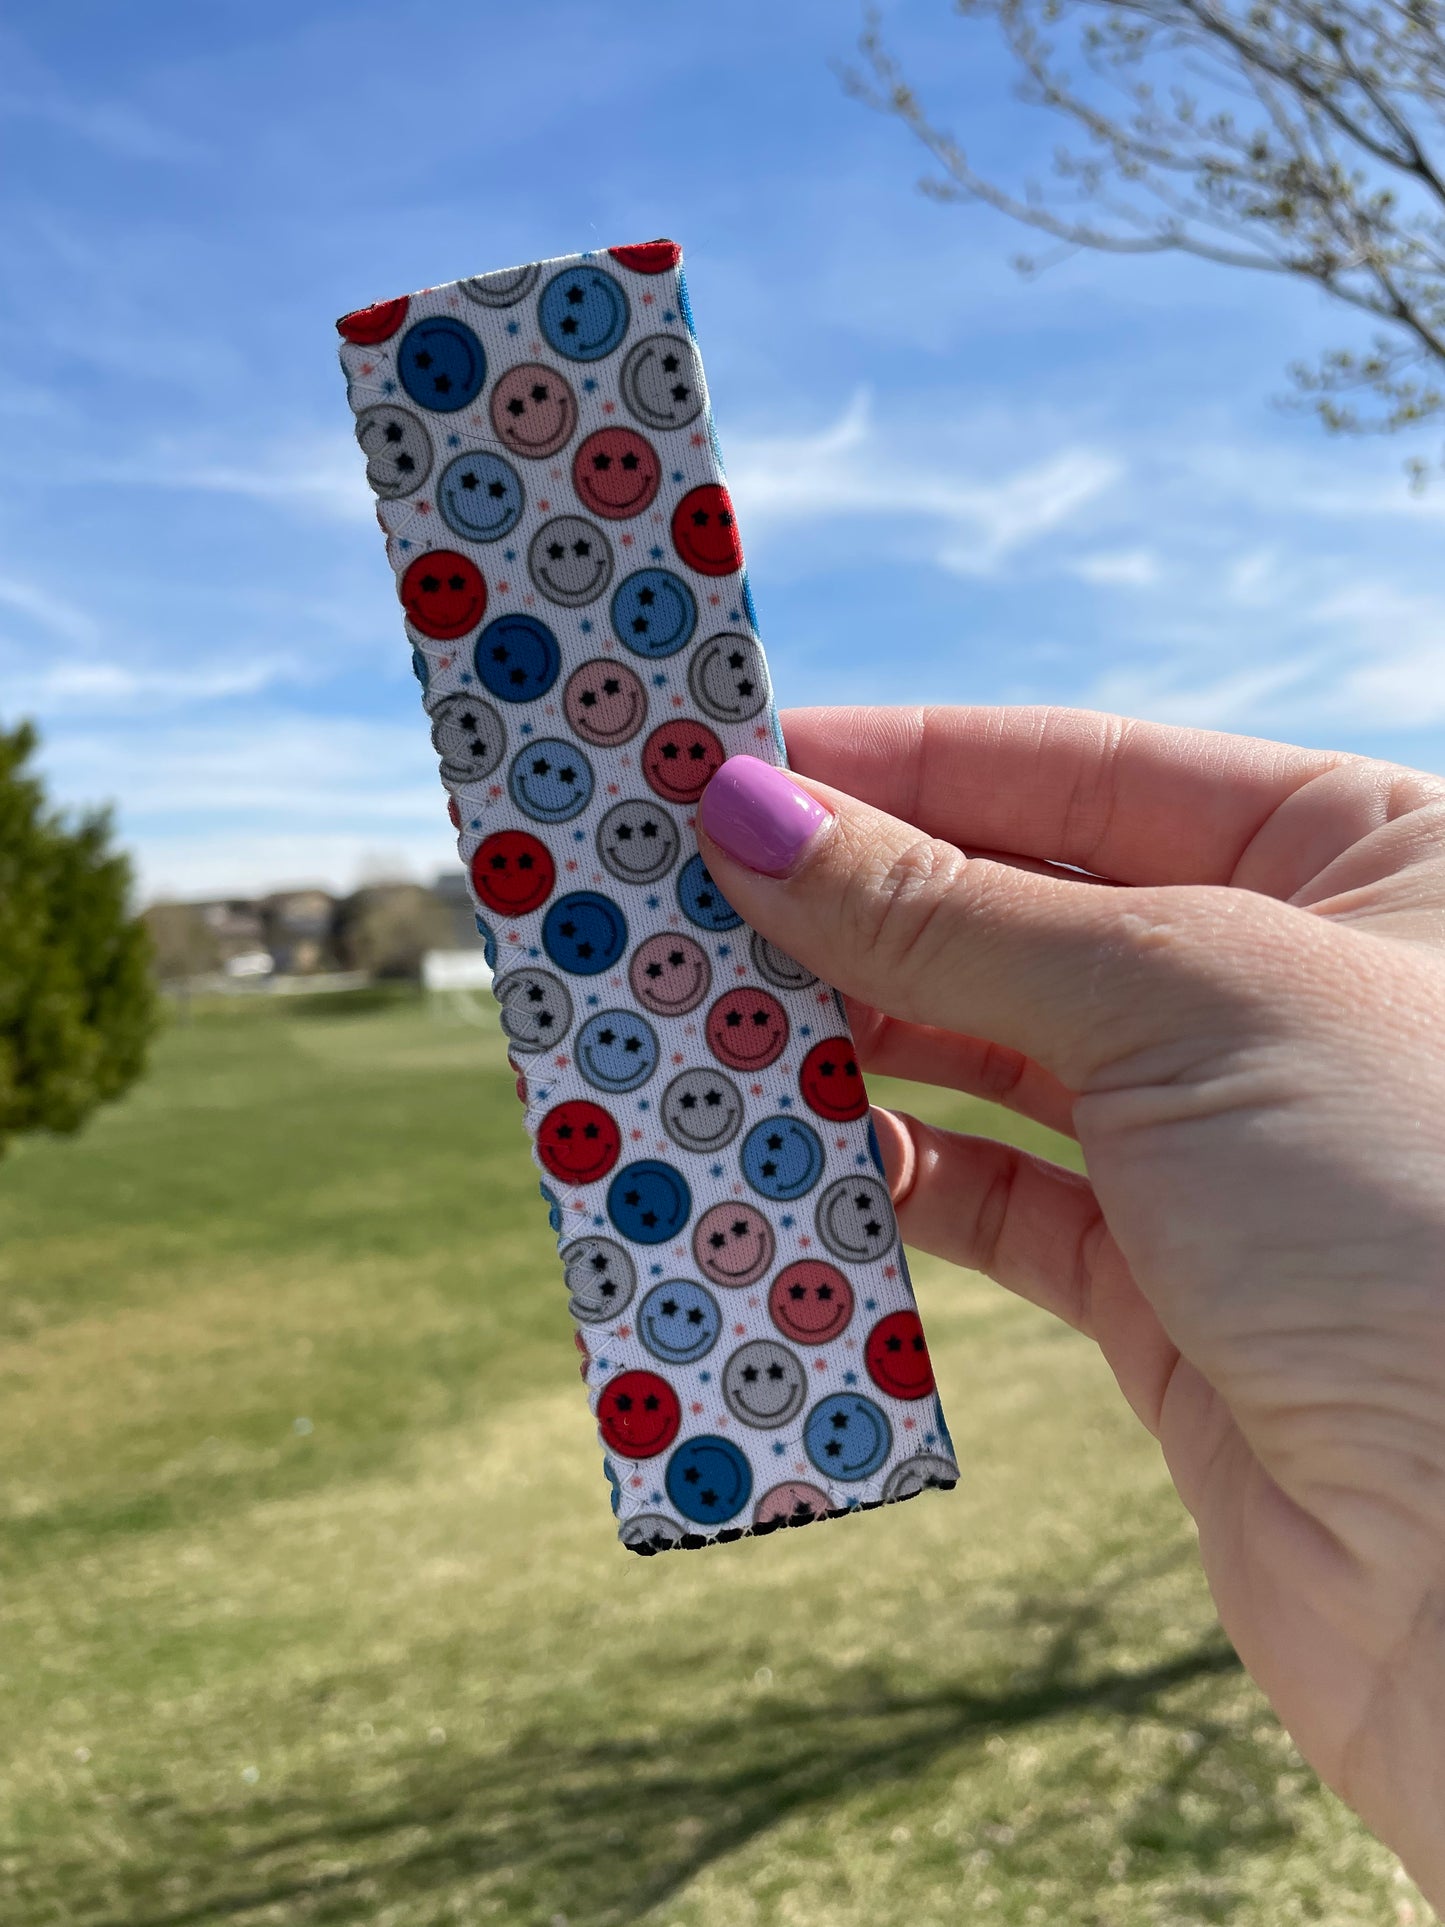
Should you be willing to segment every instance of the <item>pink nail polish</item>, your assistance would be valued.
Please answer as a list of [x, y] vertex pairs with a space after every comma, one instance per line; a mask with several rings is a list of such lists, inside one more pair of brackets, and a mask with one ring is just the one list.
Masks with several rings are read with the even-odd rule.
[[774, 877], [787, 876], [795, 869], [811, 839], [832, 813], [775, 767], [745, 754], [728, 759], [711, 779], [701, 801], [700, 818], [707, 835], [730, 856], [749, 869]]

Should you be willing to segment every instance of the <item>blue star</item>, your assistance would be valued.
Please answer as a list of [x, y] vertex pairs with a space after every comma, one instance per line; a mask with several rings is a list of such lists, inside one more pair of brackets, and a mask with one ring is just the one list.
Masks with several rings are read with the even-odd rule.
[[384, 380], [382, 385], [384, 393], [391, 394], [395, 392], [396, 384], [394, 380], [389, 378]]
[[533, 725], [529, 722], [521, 724], [520, 733], [525, 736], [533, 733]]
[[589, 260], [595, 257], [595, 251], [591, 250], [585, 250], [581, 252], [580, 259]]
[[793, 1100], [791, 1094], [785, 1093], [779, 1096], [777, 1101], [782, 1109], [787, 1109], [791, 1107]]
[[674, 470], [671, 475], [672, 482], [676, 484], [681, 484], [685, 478], [683, 470]]
[[447, 446], [454, 448], [460, 446], [460, 437], [455, 434], [450, 434], [447, 439]]
[[735, 623], [741, 620], [740, 612], [737, 609], [733, 609], [728, 612], [728, 620]]
[[549, 1095], [549, 1090], [544, 1087], [539, 1087], [535, 1093], [538, 1099], [545, 1101]]
[[[658, 1277], [662, 1276], [663, 1268], [661, 1264], [654, 1263], [651, 1267], [651, 1275]], [[599, 1218], [598, 1223], [602, 1222]]]
[[659, 1504], [662, 1502], [662, 1492], [654, 1490], [650, 1495], [650, 1503]]
[[784, 1456], [786, 1449], [785, 1444], [781, 1441], [775, 1441], [772, 1448], [776, 1456]]
[[539, 947], [533, 946], [529, 948], [527, 953], [530, 958], [535, 959], [539, 957], [541, 953]]
[[714, 1164], [710, 1169], [710, 1175], [716, 1178], [720, 1178], [724, 1172], [724, 1167], [720, 1164]]
[[507, 332], [511, 335], [516, 335], [519, 331], [519, 323], [514, 320], [507, 324]]
[[516, 560], [516, 550], [509, 549], [504, 552], [504, 557], [508, 562], [512, 562]]
[[726, 944], [718, 945], [717, 954], [720, 959], [725, 959], [731, 955], [731, 946]]
[[638, 1107], [639, 1111], [645, 1111], [649, 1109], [649, 1100], [643, 1099], [638, 1101]]
[[649, 550], [649, 557], [654, 560], [661, 560], [663, 555], [663, 551], [661, 547], [655, 546]]
[[398, 543], [399, 548], [404, 551], [409, 550], [412, 545], [409, 539], [401, 538]]
[[665, 672], [656, 672], [652, 678], [653, 683], [655, 687], [661, 688], [666, 686], [668, 678]]
[[595, 1227], [602, 1227], [605, 1221], [601, 1215], [594, 1215], [592, 1222]]
[[858, 1508], [861, 1503], [861, 1499], [859, 1495], [850, 1494], [846, 1496], [845, 1503], [846, 1508], [850, 1510]]
[[789, 1229], [794, 1225], [795, 1220], [792, 1214], [784, 1214], [780, 1219], [780, 1224], [782, 1228]]
[[662, 317], [665, 323], [671, 323], [675, 321], [676, 317], [674, 311], [670, 310], [665, 310]]
[[865, 1300], [864, 1308], [868, 1311], [872, 1311], [876, 1309], [876, 1302], [872, 1298]]
[[711, 1379], [710, 1373], [701, 1371], [698, 1375], [699, 1383], [704, 1384], [710, 1383]]
[[805, 1025], [799, 1027], [799, 1035], [802, 1037], [808, 1037], [812, 1035], [811, 1027]]
[[587, 1002], [589, 1007], [594, 1007], [598, 1006], [600, 999], [596, 994], [588, 995]]
[[460, 681], [466, 685], [470, 685], [473, 680], [472, 675], [468, 672], [463, 671], [460, 676]]
[[923, 1443], [930, 1447], [934, 1445], [936, 1441], [936, 1435], [931, 1432], [923, 1434]]
[[598, 1368], [602, 1370], [607, 1370], [610, 1366], [610, 1361], [604, 1357], [599, 1356], [595, 1361]]
[[575, 842], [583, 842], [585, 839], [585, 833], [581, 830], [577, 830], [573, 832]]
[[646, 900], [647, 907], [651, 910], [657, 910], [660, 906], [660, 899], [655, 895], [650, 895]]
[[857, 1375], [851, 1371], [843, 1373], [843, 1381], [845, 1385], [855, 1385], [857, 1382]]
[[583, 619], [579, 625], [582, 633], [586, 634], [590, 634], [593, 626], [590, 619]]
[[588, 377], [583, 381], [584, 391], [590, 393], [596, 391], [598, 384], [595, 378]]

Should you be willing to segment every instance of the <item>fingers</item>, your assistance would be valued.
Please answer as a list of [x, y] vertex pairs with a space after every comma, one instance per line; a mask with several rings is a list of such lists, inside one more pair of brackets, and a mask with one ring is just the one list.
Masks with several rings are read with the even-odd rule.
[[1007, 1050], [987, 1041], [892, 1018], [870, 1006], [850, 999], [847, 1012], [863, 1070], [960, 1091], [991, 1101], [1069, 1137], [1073, 1135], [1073, 1096], [1057, 1079], [1017, 1051]]
[[709, 869], [733, 907], [755, 928], [847, 994], [910, 1023], [986, 1038], [1033, 1060], [1071, 1091], [1084, 1091], [1105, 1067], [1154, 1048], [1188, 1058], [1201, 1036], [1217, 1036], [1255, 986], [1261, 995], [1310, 940], [1294, 926], [1316, 921], [1243, 892], [1134, 891], [1041, 874], [962, 853], [865, 804], [747, 757], [735, 757], [714, 776], [701, 801], [699, 831]]
[[903, 1238], [909, 1245], [981, 1273], [1096, 1340], [1137, 1416], [1156, 1433], [1178, 1352], [1122, 1262], [1087, 1179], [1004, 1144], [944, 1131], [875, 1106], [873, 1116]]
[[790, 759], [800, 773], [841, 788], [950, 842], [1070, 865], [1131, 884], [1170, 882], [1225, 883], [1270, 815], [1316, 775], [1356, 759], [1216, 733], [1137, 722], [1090, 712], [1040, 708], [918, 707], [794, 710], [783, 718]]

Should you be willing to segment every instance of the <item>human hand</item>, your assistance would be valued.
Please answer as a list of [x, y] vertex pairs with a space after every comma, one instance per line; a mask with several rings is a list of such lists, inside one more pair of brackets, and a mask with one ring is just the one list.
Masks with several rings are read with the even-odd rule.
[[698, 825], [709, 870], [746, 921], [848, 995], [863, 1067], [987, 1095], [1079, 1139], [1087, 1179], [1000, 1144], [876, 1112], [903, 1235], [914, 1245], [988, 1274], [1094, 1337], [1138, 1416], [1156, 1435], [1197, 1533], [1223, 1626], [1306, 1757], [1400, 1857], [1437, 1906], [1445, 1903], [1445, 781], [1387, 764], [1080, 712], [962, 709], [802, 710], [784, 719], [797, 782], [747, 757], [727, 762], [703, 796]]

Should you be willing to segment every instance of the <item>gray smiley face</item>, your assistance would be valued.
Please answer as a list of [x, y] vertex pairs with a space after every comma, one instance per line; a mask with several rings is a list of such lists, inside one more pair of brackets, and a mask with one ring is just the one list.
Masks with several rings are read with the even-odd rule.
[[921, 1453], [902, 1462], [891, 1471], [884, 1485], [883, 1495], [885, 1502], [908, 1499], [929, 1488], [949, 1489], [956, 1484], [959, 1476], [958, 1467], [945, 1455], [934, 1453]]
[[600, 821], [596, 837], [597, 852], [604, 867], [620, 881], [646, 885], [661, 878], [674, 866], [681, 849], [681, 834], [672, 816], [656, 802], [625, 800], [609, 809]]
[[896, 1223], [888, 1191], [878, 1179], [863, 1175], [838, 1179], [826, 1188], [816, 1208], [815, 1221], [819, 1237], [834, 1257], [859, 1264], [880, 1257], [892, 1246], [896, 1237]]
[[506, 729], [497, 710], [463, 691], [444, 696], [428, 707], [432, 718], [431, 740], [441, 758], [441, 773], [444, 781], [459, 784], [481, 781], [498, 767], [506, 750]]
[[626, 1521], [620, 1528], [619, 1537], [625, 1548], [638, 1554], [649, 1555], [675, 1548], [683, 1538], [683, 1528], [665, 1515], [639, 1514]]
[[620, 393], [628, 409], [643, 424], [656, 430], [682, 427], [693, 421], [703, 408], [705, 393], [701, 372], [694, 349], [686, 339], [669, 334], [659, 334], [639, 340], [625, 357], [619, 380]]
[[431, 442], [423, 423], [409, 411], [388, 405], [376, 405], [362, 410], [355, 419], [355, 436], [367, 459], [367, 480], [377, 495], [387, 500], [403, 498], [420, 487], [430, 472], [434, 458]]
[[661, 1122], [669, 1137], [685, 1149], [704, 1154], [722, 1149], [738, 1134], [744, 1114], [744, 1100], [737, 1086], [721, 1074], [705, 1067], [680, 1072], [666, 1087], [660, 1105]]
[[745, 1424], [762, 1429], [777, 1428], [796, 1416], [805, 1402], [807, 1387], [806, 1371], [798, 1357], [779, 1342], [763, 1338], [742, 1345], [729, 1358], [722, 1372], [722, 1395], [730, 1413]]
[[796, 991], [806, 989], [818, 981], [816, 976], [782, 950], [755, 932], [751, 938], [750, 949], [754, 966], [765, 981], [779, 988]]
[[707, 638], [693, 655], [688, 672], [689, 687], [697, 704], [707, 716], [722, 722], [744, 722], [757, 715], [769, 701], [770, 685], [761, 649], [753, 639], [725, 631]]
[[528, 570], [535, 587], [550, 600], [565, 607], [581, 607], [604, 593], [611, 580], [615, 565], [610, 544], [598, 526], [579, 516], [559, 516], [545, 523], [532, 538], [528, 553]]
[[458, 284], [463, 294], [480, 305], [496, 309], [503, 309], [514, 305], [533, 291], [540, 280], [540, 268], [536, 263], [521, 268], [497, 271], [465, 279]]
[[621, 1245], [603, 1237], [587, 1237], [567, 1245], [561, 1252], [571, 1315], [582, 1324], [599, 1324], [608, 1322], [622, 1312], [632, 1300], [636, 1289], [636, 1272], [632, 1259]]
[[573, 1014], [570, 996], [564, 984], [551, 973], [525, 966], [507, 974], [494, 982], [493, 991], [500, 1004], [500, 1022], [514, 1049], [523, 1053], [532, 1053], [552, 1048], [562, 1040], [570, 1029]]

